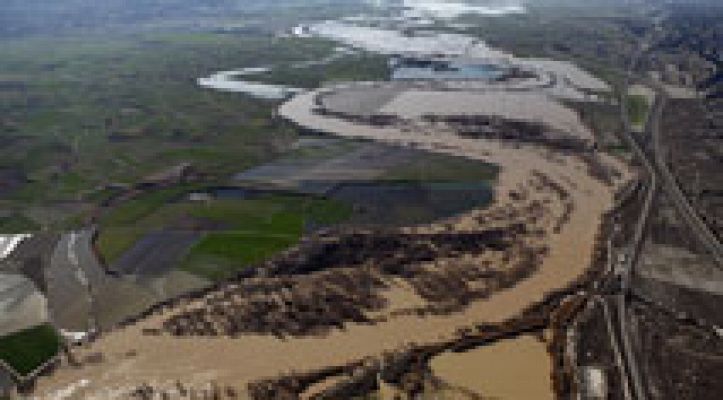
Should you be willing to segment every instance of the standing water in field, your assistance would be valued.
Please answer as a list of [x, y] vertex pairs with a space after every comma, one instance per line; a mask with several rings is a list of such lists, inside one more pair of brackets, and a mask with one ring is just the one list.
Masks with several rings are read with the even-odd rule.
[[347, 182], [340, 184], [327, 195], [332, 198], [354, 205], [354, 211], [350, 220], [351, 224], [401, 226], [429, 223], [453, 216], [472, 209], [484, 207], [493, 199], [493, 191], [488, 182]]
[[[397, 29], [363, 25], [364, 18], [360, 17], [338, 21], [330, 20], [306, 26], [299, 26], [291, 30], [299, 37], [318, 37], [336, 41], [344, 45], [326, 59], [295, 64], [292, 68], [309, 68], [325, 64], [343, 56], [349, 52], [350, 48], [382, 54], [442, 54], [450, 56], [468, 56], [501, 59], [510, 55], [489, 48], [486, 44], [473, 37], [459, 34], [427, 32], [423, 34], [408, 35]], [[524, 12], [524, 8], [515, 0], [500, 0], [484, 5], [476, 5], [463, 2], [447, 2], [436, 0], [404, 0], [405, 9], [400, 18], [406, 22], [423, 18], [450, 19], [465, 14], [498, 15]], [[243, 93], [261, 99], [282, 100], [305, 90], [300, 88], [282, 85], [271, 84], [240, 78], [270, 72], [270, 68], [245, 68], [239, 70], [221, 71], [197, 80], [199, 86], [226, 92]], [[503, 72], [488, 65], [467, 65], [444, 71], [414, 68], [398, 69], [395, 73], [394, 79], [494, 79]], [[378, 1], [376, 5], [383, 6], [387, 4], [383, 1]], [[350, 23], [352, 19], [363, 24]]]
[[457, 61], [437, 60], [422, 61], [405, 59], [398, 62], [392, 74], [392, 80], [433, 80], [437, 79], [452, 80], [483, 80], [499, 78], [504, 75], [504, 69], [498, 65], [489, 63], [469, 62], [471, 63]]
[[494, 16], [509, 14], [522, 13], [526, 10], [519, 0], [491, 0], [484, 3], [486, 4], [477, 4], [460, 0], [456, 1], [434, 0], [404, 0], [404, 5], [407, 10], [406, 15], [450, 19], [454, 18], [467, 14], [474, 14]]
[[280, 85], [276, 85], [237, 79], [235, 78], [268, 72], [268, 68], [245, 68], [245, 69], [229, 71], [221, 71], [213, 74], [208, 77], [199, 78], [197, 82], [201, 87], [213, 89], [221, 91], [241, 93], [247, 94], [258, 98], [276, 100], [284, 99], [294, 94], [302, 92], [303, 89]]

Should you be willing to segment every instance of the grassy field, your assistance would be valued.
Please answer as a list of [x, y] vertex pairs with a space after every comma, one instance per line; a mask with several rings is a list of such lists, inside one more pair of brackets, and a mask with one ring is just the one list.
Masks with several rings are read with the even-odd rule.
[[180, 197], [185, 193], [192, 190], [197, 187], [191, 185], [182, 185], [177, 187], [162, 189], [146, 193], [137, 197], [114, 208], [102, 218], [102, 226], [115, 226], [132, 225], [136, 224], [145, 217], [153, 213], [165, 205]]
[[634, 126], [639, 128], [644, 126], [647, 118], [649, 106], [648, 101], [646, 97], [642, 95], [628, 95], [626, 98], [626, 105], [631, 124]]
[[189, 191], [188, 186], [149, 193], [120, 206], [102, 218], [97, 245], [105, 260], [110, 263], [116, 260], [146, 234], [158, 229], [191, 229], [186, 225], [198, 222], [205, 226], [206, 234], [191, 250], [182, 268], [207, 278], [219, 279], [251, 263], [257, 262], [295, 243], [304, 232], [308, 224], [327, 225], [342, 221], [350, 215], [352, 208], [340, 202], [307, 196], [295, 195], [271, 194], [245, 199], [219, 199], [206, 202], [191, 202], [183, 200], [181, 194]]
[[0, 358], [21, 374], [27, 374], [48, 360], [58, 352], [61, 344], [60, 339], [52, 327], [48, 325], [37, 326], [5, 337], [0, 338]]
[[244, 268], [248, 265], [259, 262], [296, 243], [304, 232], [308, 224], [331, 224], [343, 221], [351, 214], [351, 207], [339, 202], [303, 196], [269, 195], [261, 198], [236, 201], [218, 201], [213, 204], [190, 210], [192, 216], [226, 224], [223, 230], [206, 234], [191, 250], [181, 269], [212, 280], [220, 280]]
[[[205, 33], [142, 33], [125, 35], [46, 38], [40, 37], [4, 40], [0, 49], [0, 168], [18, 169], [28, 180], [2, 198], [9, 206], [22, 212], [26, 207], [81, 200], [95, 203], [99, 189], [110, 183], [133, 183], [154, 172], [180, 162], [190, 162], [209, 177], [224, 177], [274, 157], [285, 150], [295, 137], [295, 130], [273, 118], [274, 102], [258, 100], [244, 95], [200, 89], [195, 80], [218, 70], [260, 66], [274, 66], [321, 59], [331, 54], [335, 45], [327, 40], [286, 38], [209, 32]], [[312, 74], [310, 86], [320, 77]]]
[[370, 53], [360, 53], [345, 56], [327, 64], [308, 68], [294, 68], [290, 65], [282, 65], [267, 73], [253, 76], [250, 80], [257, 80], [261, 82], [307, 88], [315, 88], [327, 83], [343, 81], [363, 81], [384, 80], [388, 79], [390, 74], [387, 57]]
[[107, 262], [112, 262], [118, 258], [149, 230], [154, 226], [161, 227], [166, 220], [151, 216], [176, 198], [193, 189], [193, 186], [181, 186], [172, 188], [163, 189], [144, 194], [120, 205], [101, 218], [100, 226], [102, 234], [98, 238], [97, 244], [101, 254]]
[[39, 225], [21, 213], [12, 213], [6, 216], [0, 216], [0, 233], [7, 233], [9, 234], [21, 232], [31, 232], [37, 230], [39, 227]]
[[583, 123], [591, 129], [599, 146], [609, 151], [616, 152], [625, 149], [624, 145], [619, 139], [619, 135], [623, 129], [619, 106], [613, 103], [593, 102], [568, 102], [565, 104], [578, 112]]
[[212, 205], [193, 209], [190, 213], [195, 217], [226, 223], [225, 230], [207, 233], [191, 250], [181, 269], [212, 280], [220, 280], [244, 268], [248, 265], [259, 262], [296, 243], [304, 232], [307, 224], [331, 224], [342, 221], [350, 215], [351, 211], [349, 206], [335, 201], [299, 196], [269, 195], [261, 198], [238, 201], [219, 201]]
[[181, 269], [214, 281], [218, 281], [244, 268], [248, 265], [259, 262], [293, 245], [297, 241], [297, 236], [289, 235], [270, 236], [257, 233], [235, 232], [217, 232], [208, 234], [196, 245], [192, 249]]

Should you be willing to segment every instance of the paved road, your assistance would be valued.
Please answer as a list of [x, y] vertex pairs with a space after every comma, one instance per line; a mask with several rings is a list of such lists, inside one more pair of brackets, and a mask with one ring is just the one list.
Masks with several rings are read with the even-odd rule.
[[602, 306], [608, 334], [613, 352], [615, 357], [615, 361], [618, 366], [623, 391], [623, 395], [626, 400], [631, 400], [632, 398], [628, 376], [628, 372], [625, 367], [626, 363], [620, 348], [619, 332], [614, 327], [618, 325], [613, 320], [611, 311], [606, 298], [596, 298], [595, 300]]
[[[624, 126], [623, 138], [645, 169], [648, 180], [648, 190], [644, 205], [636, 225], [634, 236], [626, 251], [626, 257], [618, 268], [622, 289], [622, 294], [615, 297], [617, 308], [621, 347], [624, 357], [624, 367], [627, 372], [629, 386], [633, 387], [634, 398], [638, 400], [644, 400], [648, 398], [639, 369], [639, 363], [632, 345], [632, 334], [627, 322], [628, 309], [627, 294], [631, 284], [632, 271], [637, 261], [643, 243], [645, 230], [647, 226], [658, 187], [658, 180], [656, 170], [639, 144], [632, 135], [632, 126], [630, 122], [625, 97], [628, 91], [629, 81], [640, 59], [649, 46], [649, 39], [645, 39], [641, 43], [629, 66], [627, 78], [624, 84], [620, 101], [621, 116]], [[660, 114], [650, 113], [646, 122], [646, 132], [650, 129], [651, 125], [656, 124]]]
[[[717, 239], [694, 209], [680, 188], [677, 181], [665, 163], [660, 141], [660, 122], [666, 99], [665, 90], [655, 85], [656, 99], [649, 114], [645, 132], [652, 137], [654, 161], [650, 160], [633, 136], [625, 102], [621, 100], [621, 114], [625, 128], [624, 139], [645, 169], [648, 180], [648, 193], [639, 219], [636, 225], [635, 234], [626, 252], [627, 256], [619, 269], [623, 295], [616, 296], [616, 301], [620, 327], [620, 338], [628, 375], [636, 399], [641, 400], [648, 398], [638, 368], [639, 363], [632, 345], [632, 335], [626, 319], [628, 308], [626, 294], [630, 288], [632, 272], [638, 260], [656, 192], [660, 184], [686, 223], [714, 257], [717, 264], [721, 266], [721, 246]], [[629, 71], [630, 76], [643, 50], [646, 46], [642, 45], [640, 54], [634, 60]], [[627, 81], [623, 92], [627, 93]]]

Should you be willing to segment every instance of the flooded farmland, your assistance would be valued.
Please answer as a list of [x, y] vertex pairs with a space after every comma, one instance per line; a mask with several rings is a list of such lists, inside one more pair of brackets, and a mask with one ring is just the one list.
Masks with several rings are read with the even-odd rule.
[[475, 63], [428, 62], [418, 63], [403, 62], [394, 69], [392, 76], [392, 80], [420, 80], [443, 79], [458, 79], [462, 80], [481, 79], [494, 79], [503, 76], [503, 69], [493, 64]]
[[433, 359], [431, 365], [434, 374], [452, 386], [465, 389], [477, 393], [485, 393], [487, 397], [503, 400], [525, 399], [550, 400], [555, 398], [552, 388], [550, 378], [552, 371], [551, 362], [544, 343], [531, 336], [522, 336], [515, 339], [504, 340], [489, 346], [482, 347], [462, 353], [445, 353]]
[[[236, 175], [235, 179], [239, 184], [277, 187], [309, 194], [319, 195], [343, 202], [351, 206], [353, 210], [347, 224], [358, 225], [402, 226], [412, 224], [429, 223], [473, 209], [485, 207], [493, 198], [494, 167], [478, 162], [468, 162], [453, 156], [434, 155], [425, 151], [387, 145], [326, 137], [301, 138], [296, 152], [291, 155]], [[476, 168], [477, 175], [464, 176], [465, 169], [468, 173]], [[240, 190], [237, 195], [246, 196], [248, 191]], [[218, 194], [228, 197], [234, 192], [227, 192]]]
[[329, 193], [329, 197], [347, 202], [355, 206], [355, 210], [349, 222], [353, 224], [377, 224], [398, 226], [427, 223], [452, 216], [471, 209], [485, 207], [492, 199], [492, 190], [488, 182], [388, 182], [353, 182], [340, 184]]

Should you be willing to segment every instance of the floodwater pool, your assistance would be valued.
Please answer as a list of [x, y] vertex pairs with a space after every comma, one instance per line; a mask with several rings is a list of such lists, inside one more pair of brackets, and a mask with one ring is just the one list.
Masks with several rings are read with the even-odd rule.
[[425, 65], [407, 65], [403, 64], [393, 70], [392, 77], [393, 80], [424, 80], [445, 79], [443, 80], [466, 79], [472, 80], [481, 79], [496, 79], [500, 77], [504, 74], [504, 69], [497, 65], [484, 63], [471, 63], [473, 64], [460, 63], [436, 62]]
[[279, 100], [287, 98], [293, 95], [304, 91], [304, 89], [280, 85], [276, 85], [238, 79], [238, 78], [269, 71], [265, 68], [247, 68], [247, 69], [228, 71], [221, 71], [213, 74], [207, 77], [199, 78], [197, 82], [199, 86], [222, 91], [248, 94], [253, 97], [272, 100]]
[[493, 200], [494, 191], [488, 182], [396, 182], [373, 181], [369, 182], [342, 182], [328, 193], [329, 197], [352, 205], [354, 209], [350, 220], [350, 224], [393, 226], [403, 226], [430, 223], [468, 211], [472, 209], [485, 207]]

